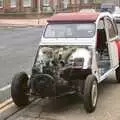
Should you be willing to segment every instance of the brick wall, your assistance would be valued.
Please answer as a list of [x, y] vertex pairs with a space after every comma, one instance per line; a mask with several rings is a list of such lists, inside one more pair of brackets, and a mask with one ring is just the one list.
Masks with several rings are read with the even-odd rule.
[[3, 0], [3, 8], [0, 8], [0, 12], [5, 12], [5, 13], [9, 12], [7, 13], [14, 12], [31, 12], [36, 6], [37, 8], [36, 3], [37, 5], [36, 1], [38, 0], [32, 0], [31, 2], [31, 6], [29, 7], [24, 7], [23, 4], [23, 0], [16, 0], [16, 7], [11, 7], [11, 2], [10, 1], [12, 0]]
[[[10, 1], [12, 0], [2, 0], [4, 1], [3, 4], [3, 8], [0, 8], [0, 13], [20, 13], [20, 12], [24, 13], [28, 13], [35, 12], [37, 13], [37, 2], [38, 0], [31, 0], [31, 6], [29, 7], [24, 7], [23, 4], [23, 0], [16, 0], [16, 7], [11, 8], [11, 4]], [[79, 10], [81, 4], [84, 3], [84, 0], [68, 0], [68, 3], [67, 8], [64, 6], [66, 5], [64, 5], [67, 0], [53, 0], [49, 0], [53, 2], [52, 3], [51, 5], [53, 5], [54, 8], [54, 5], [55, 1], [57, 1], [57, 9], [58, 11], [62, 11], [63, 10], [64, 12], [64, 9], [68, 9], [69, 10], [70, 8], [74, 8], [73, 11]], [[43, 10], [43, 0], [40, 0], [41, 2], [41, 10]], [[88, 0], [89, 3], [92, 3], [93, 0]], [[52, 7], [52, 6], [48, 6], [51, 7]]]

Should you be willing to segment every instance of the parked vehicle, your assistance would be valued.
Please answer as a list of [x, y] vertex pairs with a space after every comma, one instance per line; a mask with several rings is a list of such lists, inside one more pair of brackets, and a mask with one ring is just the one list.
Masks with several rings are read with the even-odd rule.
[[118, 7], [117, 6], [115, 10], [112, 14], [112, 15], [114, 19], [116, 22], [116, 23], [120, 23], [120, 8]]
[[101, 3], [100, 11], [103, 12], [108, 12], [112, 13], [115, 9], [115, 5], [111, 3], [103, 3], [102, 5]]
[[42, 98], [48, 97], [51, 98], [55, 98], [69, 94], [75, 94], [79, 96], [83, 97], [83, 101], [86, 111], [90, 113], [94, 111], [96, 107], [98, 98], [98, 85], [104, 80], [113, 72], [115, 71], [118, 84], [120, 81], [120, 69], [119, 65], [120, 61], [120, 42], [118, 36], [118, 31], [116, 26], [110, 13], [102, 13], [92, 12], [94, 13], [87, 12], [83, 13], [79, 12], [74, 13], [62, 13], [55, 15], [49, 19], [44, 32], [43, 33], [35, 59], [32, 69], [31, 75], [29, 76], [24, 72], [17, 73], [13, 78], [11, 88], [11, 93], [14, 103], [18, 106], [26, 106], [29, 102], [29, 96], [33, 95]]

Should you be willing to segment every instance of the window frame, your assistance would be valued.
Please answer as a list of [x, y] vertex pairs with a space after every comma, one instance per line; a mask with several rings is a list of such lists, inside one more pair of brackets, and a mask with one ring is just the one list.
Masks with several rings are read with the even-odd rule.
[[[106, 27], [106, 29], [108, 33], [108, 37], [109, 37], [109, 39], [112, 39], [116, 37], [116, 30], [115, 30], [115, 27], [114, 28], [113, 21], [109, 17], [105, 17], [106, 19], [105, 20], [106, 21], [105, 23], [108, 24], [108, 21], [109, 21], [109, 23], [111, 23], [114, 33], [113, 33], [115, 35], [111, 36], [110, 32], [108, 27]], [[107, 26], [108, 26], [108, 25]]]
[[117, 36], [118, 34], [118, 28], [116, 23], [114, 19], [113, 20], [113, 24], [116, 34]]

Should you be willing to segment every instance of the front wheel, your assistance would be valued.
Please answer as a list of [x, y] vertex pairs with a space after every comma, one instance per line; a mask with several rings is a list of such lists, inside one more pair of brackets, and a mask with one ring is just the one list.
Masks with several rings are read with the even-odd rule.
[[98, 86], [97, 82], [96, 77], [92, 75], [88, 75], [88, 76], [85, 81], [85, 83], [84, 87], [85, 85], [84, 90], [84, 98], [83, 96], [85, 110], [89, 113], [93, 112], [95, 110], [97, 102], [98, 96]]
[[28, 90], [27, 85], [28, 80], [28, 76], [25, 72], [21, 72], [17, 74], [13, 77], [11, 88], [11, 95], [13, 100], [16, 105], [20, 107], [23, 106], [27, 105], [29, 102], [28, 95], [26, 94]]

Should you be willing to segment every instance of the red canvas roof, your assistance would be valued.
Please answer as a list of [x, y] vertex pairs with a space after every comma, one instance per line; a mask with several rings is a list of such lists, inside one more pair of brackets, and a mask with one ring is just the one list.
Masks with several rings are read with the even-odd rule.
[[99, 15], [101, 13], [95, 12], [76, 12], [72, 13], [60, 13], [53, 16], [48, 19], [48, 22], [72, 22], [83, 21], [87, 21], [85, 22], [89, 21], [87, 22], [91, 21], [95, 21]]

